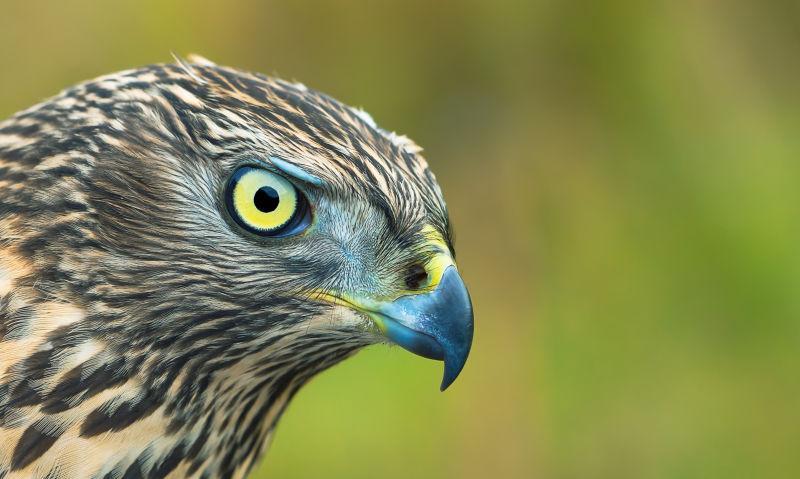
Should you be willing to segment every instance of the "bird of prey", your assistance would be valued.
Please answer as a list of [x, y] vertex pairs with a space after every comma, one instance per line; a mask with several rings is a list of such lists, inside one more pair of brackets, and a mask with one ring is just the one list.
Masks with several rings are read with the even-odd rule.
[[111, 74], [73, 87], [0, 123], [0, 478], [79, 478], [244, 477], [266, 448], [278, 420], [296, 391], [316, 374], [373, 343], [389, 342], [425, 357], [444, 361], [443, 390], [454, 380], [465, 364], [473, 336], [472, 303], [455, 263], [447, 209], [435, 177], [412, 140], [379, 128], [369, 115], [301, 85], [219, 66], [202, 58], [184, 60]]

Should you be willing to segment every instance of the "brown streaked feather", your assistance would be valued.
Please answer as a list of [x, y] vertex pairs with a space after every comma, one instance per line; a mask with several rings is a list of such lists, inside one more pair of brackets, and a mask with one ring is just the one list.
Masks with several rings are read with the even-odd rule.
[[[301, 292], [316, 288], [390, 295], [402, 290], [408, 265], [429, 254], [420, 244], [424, 225], [432, 226], [449, 243], [449, 225], [442, 195], [417, 146], [407, 138], [379, 129], [370, 116], [302, 86], [196, 60], [121, 72], [78, 85], [0, 123], [0, 445], [0, 478], [149, 477], [244, 477], [265, 448], [277, 421], [296, 391], [312, 376], [378, 339], [366, 318], [345, 308], [315, 303]], [[236, 164], [276, 156], [323, 180], [324, 185], [306, 192], [316, 200], [316, 243], [288, 240], [265, 245], [234, 230], [220, 213], [220, 187]]]

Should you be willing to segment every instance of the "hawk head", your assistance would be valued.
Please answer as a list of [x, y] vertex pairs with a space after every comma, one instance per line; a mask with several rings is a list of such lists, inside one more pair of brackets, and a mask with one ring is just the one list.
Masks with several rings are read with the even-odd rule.
[[[0, 428], [0, 438], [13, 445], [0, 453], [0, 470], [20, 474], [61, 470], [54, 477], [121, 476], [132, 471], [146, 477], [244, 474], [258, 456], [290, 397], [313, 375], [369, 344], [388, 341], [420, 355], [444, 361], [443, 390], [457, 377], [467, 359], [474, 321], [469, 296], [456, 267], [447, 212], [439, 186], [414, 142], [379, 128], [368, 115], [300, 85], [199, 62], [158, 65], [111, 75], [75, 87], [0, 124]], [[95, 452], [85, 457], [75, 452], [86, 448]]]

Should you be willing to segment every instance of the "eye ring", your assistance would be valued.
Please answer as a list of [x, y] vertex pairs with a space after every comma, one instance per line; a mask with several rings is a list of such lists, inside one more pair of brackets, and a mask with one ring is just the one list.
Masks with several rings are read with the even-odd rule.
[[266, 169], [250, 166], [242, 166], [235, 170], [228, 180], [225, 191], [226, 208], [230, 216], [240, 227], [253, 234], [263, 237], [286, 237], [300, 233], [311, 224], [311, 209], [304, 194], [289, 181], [283, 177]]

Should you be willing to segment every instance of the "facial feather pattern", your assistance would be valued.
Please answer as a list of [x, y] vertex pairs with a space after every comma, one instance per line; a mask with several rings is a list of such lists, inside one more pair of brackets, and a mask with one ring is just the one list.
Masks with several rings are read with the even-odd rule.
[[[436, 256], [453, 257], [447, 213], [440, 189], [416, 145], [408, 139], [379, 129], [368, 115], [300, 85], [221, 67], [201, 59], [126, 71], [83, 83], [0, 124], [0, 478], [155, 477], [244, 477], [264, 449], [276, 423], [292, 396], [310, 377], [369, 344], [385, 340], [386, 332], [368, 315], [341, 303], [315, 300], [315, 294], [390, 302], [420, 287], [417, 277]], [[314, 221], [307, 230], [289, 237], [265, 238], [244, 232], [226, 213], [224, 191], [230, 174], [241, 165], [257, 166], [283, 176], [278, 160], [319, 181], [312, 184], [289, 177], [311, 206]]]

